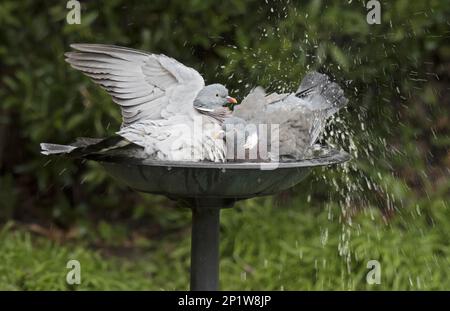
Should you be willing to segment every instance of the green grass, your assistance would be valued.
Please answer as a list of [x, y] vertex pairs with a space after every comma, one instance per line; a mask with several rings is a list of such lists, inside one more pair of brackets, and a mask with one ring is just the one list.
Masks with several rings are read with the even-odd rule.
[[[341, 213], [337, 206], [331, 205], [320, 207], [294, 201], [289, 207], [279, 207], [270, 199], [256, 199], [238, 204], [237, 208], [222, 211], [221, 225], [221, 288], [225, 290], [330, 290], [365, 289], [369, 290], [450, 289], [450, 274], [449, 269], [450, 247], [448, 242], [450, 238], [450, 210], [444, 200], [438, 199], [400, 211], [386, 222], [377, 209], [366, 209], [353, 218], [351, 224], [347, 220], [344, 225], [339, 221]], [[9, 222], [0, 232], [0, 290], [156, 290], [187, 289], [189, 265], [189, 221], [186, 210], [169, 209], [163, 212], [169, 215], [178, 213], [176, 222], [177, 230], [171, 230], [157, 239], [149, 240], [129, 246], [123, 245], [120, 256], [94, 248], [88, 240], [77, 239], [66, 242], [53, 242], [46, 238], [37, 236]], [[81, 264], [81, 285], [67, 285], [65, 281], [67, 271], [66, 264], [69, 259], [78, 259]], [[380, 285], [368, 285], [366, 281], [367, 261], [373, 259], [380, 260], [382, 273]]]

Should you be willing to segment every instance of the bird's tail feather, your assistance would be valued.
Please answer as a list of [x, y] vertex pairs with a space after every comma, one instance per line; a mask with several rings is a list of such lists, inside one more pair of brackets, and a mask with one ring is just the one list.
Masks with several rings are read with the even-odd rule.
[[348, 103], [348, 99], [344, 96], [344, 92], [340, 86], [336, 83], [331, 81], [327, 75], [316, 72], [309, 72], [303, 79], [296, 93], [297, 97], [305, 99], [309, 104], [311, 109], [316, 110], [318, 109], [327, 111], [327, 115], [330, 116], [346, 105]]
[[41, 153], [47, 155], [69, 154], [70, 156], [77, 157], [82, 157], [93, 154], [100, 154], [105, 153], [112, 150], [125, 147], [131, 144], [129, 141], [118, 135], [117, 135], [103, 139], [87, 138], [78, 138], [73, 144], [69, 145], [63, 145], [48, 143], [41, 143]]

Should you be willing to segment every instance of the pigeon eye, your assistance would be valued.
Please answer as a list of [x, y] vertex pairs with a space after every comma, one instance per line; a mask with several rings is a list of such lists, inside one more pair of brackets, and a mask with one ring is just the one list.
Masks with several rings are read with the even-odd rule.
[[216, 94], [216, 98], [217, 97], [220, 95]]

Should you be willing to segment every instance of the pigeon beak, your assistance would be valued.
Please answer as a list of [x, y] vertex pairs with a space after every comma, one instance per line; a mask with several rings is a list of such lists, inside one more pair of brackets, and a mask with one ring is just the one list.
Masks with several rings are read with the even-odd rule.
[[235, 98], [228, 96], [226, 98], [227, 102], [233, 104], [237, 104], [237, 100]]

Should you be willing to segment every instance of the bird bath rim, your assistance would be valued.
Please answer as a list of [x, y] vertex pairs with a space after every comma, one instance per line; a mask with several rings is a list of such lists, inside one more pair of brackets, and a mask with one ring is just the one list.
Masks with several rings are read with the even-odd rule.
[[121, 157], [101, 157], [103, 158], [92, 157], [88, 159], [102, 163], [115, 163], [127, 165], [156, 166], [171, 168], [192, 168], [215, 169], [232, 169], [255, 170], [253, 169], [267, 170], [305, 167], [312, 167], [328, 165], [339, 164], [346, 162], [352, 158], [347, 152], [336, 149], [331, 149], [327, 147], [323, 147], [320, 150], [323, 154], [316, 156], [312, 156], [297, 160], [281, 161], [254, 162], [244, 161], [212, 162], [200, 161], [179, 161], [157, 160], [144, 160]]

